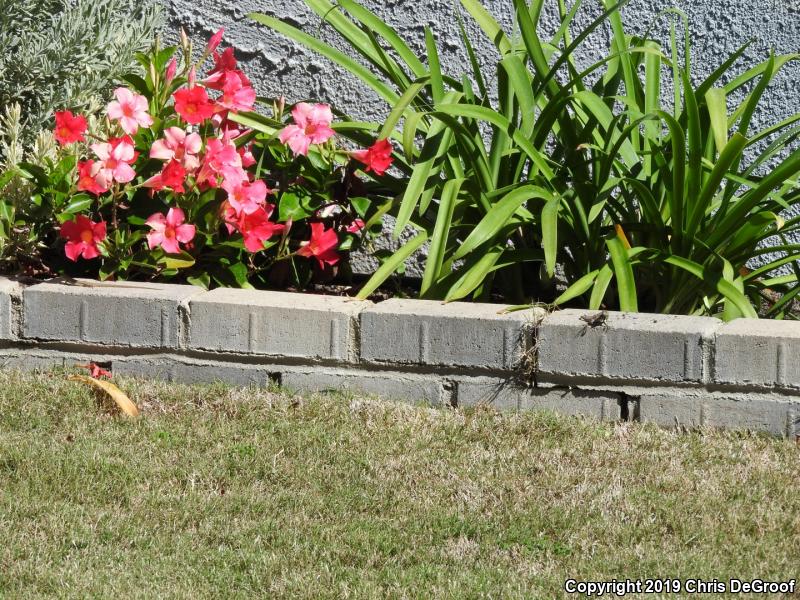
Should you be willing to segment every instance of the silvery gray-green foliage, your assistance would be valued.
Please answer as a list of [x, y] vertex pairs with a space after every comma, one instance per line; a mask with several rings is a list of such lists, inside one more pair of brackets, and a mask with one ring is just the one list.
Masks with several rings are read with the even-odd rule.
[[20, 103], [24, 125], [22, 144], [29, 148], [41, 129], [51, 119], [53, 110], [66, 109], [79, 110], [87, 106], [93, 97], [106, 95], [116, 79], [136, 68], [134, 54], [149, 47], [153, 36], [160, 23], [159, 7], [150, 1], [120, 0], [0, 0], [0, 107]]

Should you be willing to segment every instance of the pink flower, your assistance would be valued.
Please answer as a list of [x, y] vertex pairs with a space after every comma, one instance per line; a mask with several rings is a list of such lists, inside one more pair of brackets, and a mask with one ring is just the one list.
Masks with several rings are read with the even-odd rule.
[[196, 229], [194, 225], [184, 224], [185, 214], [181, 208], [170, 208], [166, 216], [161, 213], [154, 213], [145, 223], [154, 230], [147, 234], [148, 245], [151, 250], [160, 245], [166, 253], [175, 254], [180, 253], [179, 243], [190, 243], [195, 235]]
[[383, 139], [375, 142], [372, 146], [367, 149], [359, 150], [352, 153], [352, 156], [366, 165], [365, 172], [373, 171], [377, 175], [383, 175], [386, 170], [393, 163], [392, 153], [393, 149], [388, 139]]
[[186, 171], [193, 171], [199, 167], [200, 161], [198, 155], [202, 147], [202, 139], [198, 133], [187, 134], [183, 129], [176, 127], [169, 127], [164, 132], [164, 139], [157, 140], [152, 144], [149, 156], [160, 160], [179, 160]]
[[339, 257], [336, 251], [338, 244], [338, 237], [335, 231], [332, 229], [325, 230], [323, 222], [316, 222], [310, 224], [311, 230], [311, 238], [308, 242], [303, 242], [301, 247], [297, 252], [298, 255], [316, 259], [321, 269], [324, 269], [326, 264], [333, 265], [339, 261]]
[[97, 244], [106, 238], [106, 223], [102, 221], [98, 223], [94, 223], [84, 215], [77, 215], [74, 221], [67, 221], [62, 224], [60, 231], [60, 236], [68, 240], [65, 246], [65, 255], [75, 263], [80, 255], [86, 259], [96, 258], [99, 254]]
[[173, 95], [175, 106], [175, 110], [188, 124], [198, 124], [209, 118], [214, 114], [215, 110], [214, 104], [209, 99], [206, 91], [203, 87], [197, 86], [189, 88], [182, 88], [176, 91]]
[[247, 168], [257, 163], [252, 153], [252, 144], [248, 145], [239, 146], [238, 151], [239, 155], [240, 155], [243, 168]]
[[87, 120], [81, 115], [76, 116], [70, 111], [60, 111], [55, 113], [55, 123], [54, 136], [58, 143], [63, 146], [79, 141], [84, 141], [84, 135], [87, 129]]
[[260, 180], [255, 181], [251, 183], [247, 181], [233, 182], [229, 180], [224, 180], [221, 187], [228, 193], [228, 202], [237, 214], [244, 212], [246, 214], [252, 214], [262, 207], [265, 201], [267, 195], [270, 191], [264, 182]]
[[296, 105], [292, 111], [294, 123], [283, 128], [279, 135], [280, 141], [290, 147], [295, 155], [307, 155], [310, 144], [318, 144], [323, 143], [333, 136], [334, 132], [330, 127], [333, 117], [330, 107], [324, 104], [317, 104], [313, 105], [303, 102]]
[[131, 138], [126, 136], [122, 138], [114, 138], [105, 143], [92, 144], [91, 148], [102, 162], [95, 175], [96, 182], [101, 188], [109, 189], [114, 181], [121, 183], [126, 183], [133, 180], [136, 174], [131, 165], [136, 159], [138, 155], [135, 151]]
[[197, 184], [206, 184], [212, 187], [218, 187], [218, 178], [221, 177], [231, 185], [235, 186], [247, 179], [247, 174], [243, 172], [241, 158], [233, 142], [216, 138], [212, 138], [207, 141], [205, 154], [202, 165], [197, 176]]
[[176, 74], [177, 70], [177, 62], [174, 56], [170, 61], [166, 69], [165, 76], [165, 81], [167, 85], [172, 82]]
[[109, 190], [103, 187], [98, 184], [95, 178], [102, 165], [91, 160], [83, 161], [78, 163], [78, 178], [77, 189], [80, 191], [87, 191], [99, 196]]
[[364, 228], [365, 224], [363, 220], [357, 217], [350, 225], [346, 227], [346, 232], [356, 234]]
[[255, 102], [256, 94], [254, 89], [248, 85], [244, 85], [239, 75], [235, 72], [225, 72], [222, 78], [222, 94], [217, 100], [218, 105], [232, 111], [251, 110]]
[[258, 252], [264, 248], [264, 243], [273, 236], [283, 231], [285, 226], [268, 220], [274, 210], [274, 205], [268, 204], [259, 207], [254, 212], [249, 214], [242, 212], [237, 215], [233, 207], [226, 203], [223, 209], [224, 216], [229, 232], [237, 230], [242, 234], [245, 248], [250, 252]]
[[210, 54], [210, 53], [214, 52], [219, 45], [222, 39], [224, 32], [224, 28], [220, 28], [216, 33], [211, 36], [207, 45], [206, 52]]
[[170, 160], [161, 172], [145, 181], [142, 185], [145, 187], [151, 188], [155, 191], [159, 191], [166, 188], [169, 188], [178, 193], [184, 193], [184, 189], [183, 184], [186, 177], [186, 171], [177, 160]]
[[120, 87], [116, 89], [114, 93], [117, 100], [109, 103], [106, 110], [107, 114], [111, 119], [118, 120], [123, 131], [130, 135], [135, 134], [140, 126], [145, 127], [150, 127], [153, 123], [152, 117], [147, 113], [148, 107], [147, 99], [143, 95], [134, 94], [130, 89]]

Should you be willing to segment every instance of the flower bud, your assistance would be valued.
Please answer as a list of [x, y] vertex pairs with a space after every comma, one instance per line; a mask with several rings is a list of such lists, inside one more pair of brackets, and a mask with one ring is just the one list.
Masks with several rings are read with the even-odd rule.
[[216, 33], [212, 35], [208, 42], [206, 49], [206, 54], [211, 54], [219, 45], [222, 39], [224, 32], [224, 28], [220, 28]]
[[166, 69], [165, 77], [165, 81], [167, 85], [172, 82], [175, 76], [177, 69], [177, 60], [173, 57], [169, 63]]

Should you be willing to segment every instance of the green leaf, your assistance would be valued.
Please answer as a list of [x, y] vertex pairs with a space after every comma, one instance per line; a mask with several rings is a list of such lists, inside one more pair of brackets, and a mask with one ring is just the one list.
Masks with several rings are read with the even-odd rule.
[[596, 270], [580, 278], [567, 288], [553, 303], [560, 306], [572, 300], [581, 296], [591, 289], [595, 283], [600, 270]]
[[357, 295], [357, 299], [363, 300], [367, 298], [391, 276], [396, 270], [402, 266], [405, 260], [424, 244], [428, 237], [425, 232], [420, 232], [419, 234], [407, 242], [382, 264], [368, 281], [364, 285]]
[[342, 52], [326, 44], [290, 25], [272, 17], [256, 13], [250, 13], [248, 17], [280, 33], [335, 62], [366, 83], [385, 100], [392, 105], [396, 103], [398, 95], [368, 69]]
[[447, 244], [451, 229], [452, 219], [457, 197], [463, 183], [465, 179], [453, 179], [446, 182], [444, 186], [435, 224], [430, 247], [428, 253], [419, 295], [424, 296], [433, 283], [441, 276], [442, 265]]
[[495, 45], [502, 55], [505, 55], [512, 51], [512, 46], [506, 35], [496, 20], [491, 15], [481, 4], [478, 0], [461, 0], [461, 3], [471, 15], [487, 36]]
[[455, 301], [465, 297], [483, 284], [487, 276], [492, 270], [495, 264], [503, 254], [504, 246], [494, 246], [481, 254], [479, 259], [465, 272], [451, 288], [445, 298], [445, 302]]
[[495, 203], [489, 211], [467, 237], [453, 256], [453, 260], [458, 260], [495, 237], [499, 231], [508, 225], [515, 212], [527, 201], [535, 198], [547, 200], [552, 199], [552, 194], [540, 187], [527, 185], [514, 190], [505, 195], [502, 199]]
[[186, 252], [183, 252], [179, 254], [165, 254], [163, 258], [159, 262], [164, 265], [168, 269], [173, 269], [178, 270], [192, 267], [195, 263], [194, 257]]
[[706, 92], [705, 97], [706, 102], [709, 113], [711, 128], [714, 136], [716, 148], [718, 152], [722, 152], [728, 142], [728, 118], [726, 97], [725, 90], [720, 88], [711, 88]]
[[619, 303], [621, 311], [638, 312], [638, 305], [636, 287], [632, 266], [629, 259], [628, 250], [617, 236], [606, 240], [606, 244], [610, 254], [615, 276], [617, 283]]
[[544, 252], [546, 269], [548, 277], [552, 278], [554, 275], [558, 246], [558, 217], [562, 199], [560, 196], [553, 196], [545, 205], [541, 213], [542, 243]]
[[64, 213], [68, 213], [72, 214], [79, 213], [89, 208], [94, 202], [95, 198], [86, 194], [77, 194], [72, 197], [69, 203], [62, 209]]

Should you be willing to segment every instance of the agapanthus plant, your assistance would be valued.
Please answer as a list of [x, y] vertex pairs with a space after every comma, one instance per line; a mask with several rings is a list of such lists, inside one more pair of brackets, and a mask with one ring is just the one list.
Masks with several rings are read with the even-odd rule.
[[[61, 146], [61, 158], [48, 169], [27, 168], [23, 174], [36, 184], [36, 210], [21, 219], [39, 231], [42, 262], [50, 273], [87, 274], [103, 278], [178, 279], [206, 286], [305, 285], [314, 280], [326, 280], [346, 270], [348, 252], [362, 240], [370, 224], [379, 227], [378, 208], [357, 171], [382, 175], [392, 162], [392, 145], [386, 140], [372, 140], [366, 149], [354, 152], [338, 147], [330, 106], [301, 102], [287, 110], [283, 99], [272, 101], [269, 117], [253, 111], [257, 98], [251, 81], [239, 67], [231, 48], [220, 49], [222, 30], [212, 37], [200, 60], [192, 63], [191, 45], [183, 35], [182, 49], [157, 47], [139, 58], [147, 76], [128, 78], [115, 92], [98, 127], [89, 127], [85, 116], [65, 110], [56, 112], [55, 136]], [[255, 131], [245, 126], [249, 118], [271, 123], [272, 129]]]

